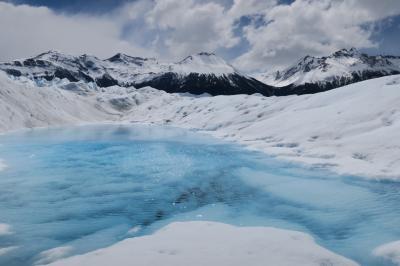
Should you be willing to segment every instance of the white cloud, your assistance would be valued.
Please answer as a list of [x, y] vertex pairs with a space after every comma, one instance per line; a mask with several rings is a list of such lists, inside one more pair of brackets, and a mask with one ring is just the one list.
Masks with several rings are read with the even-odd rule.
[[233, 22], [232, 17], [227, 16], [224, 6], [218, 3], [210, 2], [197, 3], [192, 0], [180, 1], [182, 0], [157, 0], [155, 6], [147, 15], [147, 21], [151, 27], [168, 33], [162, 41], [172, 55], [178, 56], [182, 56], [201, 51], [212, 51], [222, 47], [228, 48], [233, 46], [239, 42], [239, 38], [234, 36], [232, 26]]
[[[0, 60], [7, 60], [35, 55], [47, 50], [53, 49], [72, 54], [88, 53], [107, 58], [118, 51], [139, 56], [156, 56], [165, 59], [177, 60], [194, 52], [223, 50], [230, 51], [243, 51], [245, 42], [249, 44], [247, 51], [240, 55], [236, 54], [230, 57], [236, 57], [234, 64], [240, 69], [247, 71], [263, 70], [272, 66], [283, 67], [308, 54], [315, 55], [325, 55], [342, 48], [349, 47], [365, 48], [380, 45], [370, 40], [378, 21], [400, 13], [400, 0], [381, 0], [378, 5], [377, 0], [297, 0], [289, 5], [281, 4], [276, 0], [135, 0], [103, 15], [67, 14], [57, 13], [47, 8], [8, 4], [0, 1], [0, 32], [3, 37], [0, 42]], [[239, 23], [241, 16], [256, 16], [264, 19], [265, 24], [260, 25], [260, 20], [255, 19], [250, 25], [244, 26]], [[243, 33], [238, 34], [237, 28], [243, 28]]]
[[121, 26], [118, 21], [108, 17], [95, 17], [80, 15], [69, 15], [57, 14], [51, 10], [45, 7], [34, 7], [26, 5], [14, 5], [0, 2], [0, 32], [2, 36], [0, 43], [0, 60], [8, 60], [35, 55], [47, 50], [55, 49], [66, 53], [77, 54], [87, 53], [97, 55], [101, 57], [106, 57], [120, 51], [138, 55], [144, 55], [152, 53], [120, 38]]
[[389, 0], [379, 1], [379, 5], [375, 0], [298, 0], [290, 5], [279, 5], [265, 10], [264, 17], [267, 23], [261, 26], [252, 24], [244, 29], [245, 37], [250, 44], [250, 49], [234, 61], [242, 69], [258, 71], [271, 66], [282, 67], [307, 54], [316, 55], [326, 55], [338, 49], [349, 47], [365, 48], [377, 45], [370, 40], [373, 32], [373, 25], [368, 24], [400, 13], [400, 0]]

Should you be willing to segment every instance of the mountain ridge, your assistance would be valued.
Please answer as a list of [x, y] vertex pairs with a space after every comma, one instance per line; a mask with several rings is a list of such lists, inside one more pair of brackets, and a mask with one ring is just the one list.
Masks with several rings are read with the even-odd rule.
[[66, 79], [71, 82], [92, 82], [102, 88], [118, 85], [124, 87], [133, 86], [137, 88], [149, 86], [168, 92], [186, 92], [196, 94], [208, 93], [212, 95], [247, 94], [259, 93], [269, 96], [273, 94], [273, 88], [251, 77], [241, 73], [224, 60], [213, 53], [203, 52], [191, 55], [178, 62], [170, 63], [160, 63], [154, 58], [135, 57], [120, 53], [103, 60], [91, 55], [85, 55], [76, 56], [66, 55], [57, 51], [51, 50], [31, 58], [13, 61], [8, 63], [0, 63], [0, 69], [13, 76], [18, 77], [23, 76], [41, 83], [52, 82], [59, 80]]
[[202, 52], [190, 55], [177, 62], [168, 63], [160, 62], [155, 58], [147, 58], [118, 53], [106, 59], [100, 59], [95, 56], [85, 54], [77, 56], [68, 55], [52, 50], [40, 54], [31, 58], [16, 60], [0, 64], [0, 69], [17, 78], [25, 77], [34, 81], [40, 86], [61, 81], [94, 83], [97, 87], [104, 88], [116, 85], [123, 87], [132, 87], [140, 88], [148, 86], [171, 93], [183, 93], [221, 95], [250, 94], [259, 93], [265, 96], [279, 96], [309, 94], [321, 92], [364, 80], [396, 74], [400, 74], [400, 56], [370, 56], [353, 48], [339, 50], [328, 56], [321, 57], [305, 56], [292, 66], [280, 71], [272, 72], [254, 78], [239, 71], [214, 53]]
[[391, 75], [400, 74], [400, 56], [382, 55], [370, 55], [361, 52], [355, 48], [349, 49], [342, 49], [335, 52], [328, 56], [316, 57], [307, 55], [299, 60], [293, 65], [279, 71], [275, 71], [259, 75], [258, 79], [266, 84], [276, 87], [275, 95], [302, 94], [315, 93], [336, 88], [353, 83], [365, 80]]

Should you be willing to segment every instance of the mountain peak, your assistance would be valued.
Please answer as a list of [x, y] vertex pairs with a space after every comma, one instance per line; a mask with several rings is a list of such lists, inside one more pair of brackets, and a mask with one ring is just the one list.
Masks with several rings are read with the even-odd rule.
[[226, 63], [223, 59], [215, 55], [217, 54], [213, 53], [205, 52], [200, 52], [188, 56], [186, 57], [182, 60], [178, 62], [180, 64], [185, 63], [189, 63], [193, 61], [201, 61], [205, 63], [212, 63], [216, 61], [222, 62], [220, 61], [222, 61]]
[[400, 61], [397, 57], [385, 56], [375, 56], [362, 53], [356, 48], [341, 49], [333, 53], [329, 56], [321, 57], [317, 57], [307, 56], [301, 59], [298, 63], [279, 72], [267, 73], [260, 77], [266, 84], [279, 87], [290, 86], [299, 86], [307, 84], [311, 84], [325, 88], [331, 88], [341, 86], [362, 80], [368, 79], [374, 77], [378, 77], [400, 73]]
[[122, 53], [118, 53], [113, 56], [105, 60], [107, 61], [115, 63], [123, 63], [127, 64], [132, 63], [141, 66], [147, 61], [151, 61], [156, 62], [156, 59], [154, 58], [148, 58], [136, 57], [132, 56]]
[[352, 56], [360, 55], [361, 53], [359, 50], [354, 47], [353, 47], [349, 49], [344, 48], [337, 51], [332, 54], [333, 57], [354, 57]]
[[216, 56], [216, 54], [215, 53], [205, 52], [200, 52], [195, 55], [200, 56]]
[[179, 72], [191, 73], [214, 74], [227, 74], [236, 72], [236, 70], [223, 59], [213, 53], [205, 52], [201, 52], [191, 55], [187, 56], [187, 57], [175, 64], [175, 69], [179, 70]]
[[59, 51], [57, 50], [49, 50], [45, 52], [38, 55], [32, 58], [37, 59], [45, 59], [55, 57], [63, 57], [67, 56], [65, 55]]
[[301, 65], [308, 64], [316, 60], [318, 60], [318, 58], [313, 56], [307, 55], [298, 61], [298, 65]]

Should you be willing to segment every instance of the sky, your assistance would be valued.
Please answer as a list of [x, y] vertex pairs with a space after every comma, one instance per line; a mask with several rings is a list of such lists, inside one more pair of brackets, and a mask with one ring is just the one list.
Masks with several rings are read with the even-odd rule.
[[33, 56], [48, 50], [56, 50], [72, 55], [89, 54], [104, 58], [110, 57], [116, 53], [121, 52], [135, 56], [155, 57], [165, 61], [177, 61], [191, 54], [203, 51], [216, 53], [244, 72], [259, 72], [287, 67], [306, 55], [319, 56], [326, 56], [340, 49], [353, 47], [372, 54], [385, 54], [400, 55], [400, 0], [208, 0], [8, 0], [0, 1], [0, 61], [5, 61]]

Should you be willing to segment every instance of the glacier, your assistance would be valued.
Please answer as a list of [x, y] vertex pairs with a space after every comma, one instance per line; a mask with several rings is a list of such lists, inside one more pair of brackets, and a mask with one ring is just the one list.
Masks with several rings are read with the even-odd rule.
[[106, 266], [112, 264], [123, 266], [135, 264], [140, 265], [154, 265], [177, 266], [191, 265], [196, 266], [208, 265], [231, 266], [249, 265], [262, 266], [267, 262], [271, 265], [289, 266], [294, 265], [320, 265], [324, 263], [331, 265], [354, 266], [358, 264], [334, 254], [316, 245], [311, 238], [304, 234], [271, 228], [263, 227], [235, 227], [221, 223], [192, 221], [193, 222], [177, 222], [171, 224], [152, 235], [144, 237], [139, 237], [125, 240], [111, 247], [83, 255], [51, 263], [52, 266], [77, 266], [83, 264], [89, 266]]
[[[208, 95], [172, 94], [146, 87], [140, 89], [112, 86], [106, 89], [97, 87], [94, 83], [72, 82], [61, 79], [43, 83], [39, 88], [35, 81], [24, 78], [12, 78], [0, 72], [0, 132], [6, 137], [12, 130], [14, 134], [30, 133], [31, 128], [53, 128], [58, 126], [75, 125], [102, 124], [134, 126], [140, 124], [151, 124], [189, 129], [241, 145], [250, 150], [260, 151], [286, 163], [294, 163], [312, 171], [328, 170], [341, 176], [338, 181], [358, 186], [357, 190], [347, 190], [330, 182], [298, 183], [292, 183], [286, 179], [280, 184], [271, 183], [277, 176], [263, 176], [260, 172], [243, 169], [237, 171], [238, 175], [243, 174], [249, 178], [237, 179], [249, 189], [258, 189], [267, 194], [278, 194], [290, 201], [296, 201], [301, 206], [313, 204], [326, 196], [320, 207], [330, 210], [343, 206], [355, 207], [350, 211], [357, 215], [365, 211], [361, 205], [366, 202], [375, 206], [372, 210], [380, 212], [374, 214], [383, 230], [378, 237], [367, 236], [374, 243], [367, 243], [363, 237], [354, 239], [368, 244], [357, 246], [355, 242], [348, 245], [360, 248], [351, 254], [345, 254], [338, 244], [324, 242], [323, 238], [329, 236], [330, 231], [313, 231], [306, 227], [271, 219], [264, 223], [244, 223], [253, 226], [270, 226], [306, 232], [315, 238], [316, 243], [347, 257], [363, 255], [370, 261], [376, 256], [376, 265], [383, 265], [396, 255], [398, 245], [389, 245], [400, 238], [397, 234], [392, 232], [390, 237], [386, 235], [393, 223], [398, 223], [397, 218], [392, 216], [396, 206], [380, 208], [365, 195], [365, 191], [374, 191], [386, 200], [396, 196], [397, 182], [400, 178], [400, 143], [397, 136], [400, 128], [398, 103], [400, 99], [400, 74], [361, 82], [318, 94], [310, 95], [278, 97], [266, 97], [257, 94], [212, 97]], [[90, 238], [102, 247], [108, 246], [125, 237], [140, 235], [144, 227], [129, 223], [101, 230]], [[74, 245], [83, 253], [83, 245], [80, 241], [61, 245], [51, 245], [35, 258], [36, 262], [46, 263], [75, 254]], [[1, 259], [21, 251], [18, 244], [10, 240], [19, 227], [7, 221], [0, 222], [12, 226], [13, 233], [1, 236], [8, 243], [0, 247]], [[8, 153], [0, 153], [0, 157], [3, 166], [0, 175], [4, 175], [18, 168]], [[327, 193], [308, 193], [304, 194], [288, 193], [299, 187], [303, 190], [309, 188], [319, 191], [329, 191], [326, 186], [340, 192], [342, 202], [332, 203], [338, 195]], [[207, 212], [201, 212], [189, 218], [194, 219], [204, 218], [226, 223], [227, 217], [210, 216]], [[320, 216], [329, 226], [338, 222], [329, 216]], [[247, 218], [245, 213], [235, 225], [243, 225], [242, 221], [254, 221], [254, 216]], [[349, 203], [346, 195], [354, 193], [360, 201]], [[37, 151], [31, 151], [26, 157], [37, 161]], [[8, 141], [0, 141], [0, 151], [5, 151]], [[52, 189], [66, 189], [65, 184], [53, 184]], [[91, 139], [90, 135], [80, 133], [84, 141], [80, 145]], [[340, 237], [348, 237], [347, 233], [338, 229]], [[105, 219], [98, 226], [115, 222]], [[367, 178], [373, 181], [361, 181], [353, 176]], [[369, 232], [370, 228], [363, 226], [361, 232]], [[342, 223], [337, 223], [340, 228], [349, 229]], [[155, 140], [168, 133], [156, 134]], [[301, 209], [300, 213], [308, 215], [308, 211]], [[104, 191], [94, 191], [101, 196]], [[182, 165], [189, 163], [182, 158]], [[161, 225], [150, 232], [157, 232]], [[118, 187], [110, 187], [115, 191], [119, 191]], [[75, 130], [67, 131], [65, 137]], [[88, 252], [97, 247], [86, 248]], [[310, 225], [316, 225], [311, 218]], [[317, 249], [317, 245], [307, 243]], [[359, 216], [364, 219], [368, 214]], [[348, 223], [356, 221], [351, 218]]]
[[295, 162], [314, 168], [325, 168], [338, 173], [362, 176], [373, 179], [385, 179], [398, 180], [400, 176], [400, 141], [397, 137], [400, 125], [399, 121], [400, 111], [398, 105], [399, 99], [400, 75], [391, 76], [360, 82], [322, 93], [311, 95], [276, 97], [264, 97], [260, 95], [239, 95], [210, 97], [185, 94], [171, 94], [148, 87], [139, 89], [117, 87], [90, 89], [88, 84], [71, 84], [77, 88], [73, 91], [67, 90], [57, 83], [39, 88], [31, 80], [15, 81], [0, 72], [0, 132], [25, 128], [55, 126], [56, 125], [101, 122], [124, 123], [150, 123], [175, 126], [194, 129], [206, 132], [216, 137], [242, 144], [248, 148], [263, 151], [278, 158]]
[[[167, 126], [102, 124], [96, 125], [68, 126], [18, 131], [0, 136], [1, 143], [0, 156], [8, 162], [8, 168], [0, 173], [0, 222], [5, 223], [0, 242], [3, 254], [0, 258], [0, 265], [21, 265], [63, 263], [63, 258], [83, 254], [79, 259], [72, 257], [70, 262], [84, 261], [100, 248], [106, 248], [125, 249], [124, 239], [133, 237], [133, 247], [142, 245], [142, 239], [153, 238], [149, 245], [157, 245], [162, 230], [172, 224], [172, 234], [184, 234], [185, 230], [193, 231], [192, 221], [198, 221], [201, 229], [210, 221], [220, 223], [209, 233], [226, 245], [213, 241], [214, 245], [204, 251], [204, 259], [212, 259], [212, 250], [226, 247], [241, 250], [240, 242], [227, 243], [225, 230], [231, 230], [240, 239], [246, 239], [247, 231], [252, 237], [245, 241], [258, 241], [260, 245], [246, 245], [259, 259], [276, 256], [277, 262], [290, 264], [292, 260], [307, 261], [311, 265], [318, 265], [323, 262], [338, 265], [382, 265], [380, 260], [371, 253], [376, 247], [400, 238], [398, 226], [400, 215], [396, 207], [399, 201], [398, 184], [387, 182], [380, 183], [349, 176], [337, 176], [322, 170], [311, 170], [269, 157], [262, 153], [245, 150], [239, 146], [220, 141], [200, 133]], [[183, 240], [176, 247], [177, 252], [191, 247]], [[171, 257], [171, 263], [186, 257]], [[112, 263], [107, 255], [103, 263]], [[205, 238], [198, 243], [207, 246]], [[154, 257], [162, 261], [164, 254]], [[175, 242], [164, 242], [160, 245], [169, 245]], [[262, 232], [261, 239], [254, 238]], [[143, 256], [143, 260], [154, 258]], [[270, 244], [277, 248], [268, 249]], [[241, 228], [230, 227], [227, 223]], [[206, 261], [198, 260], [200, 265]]]

